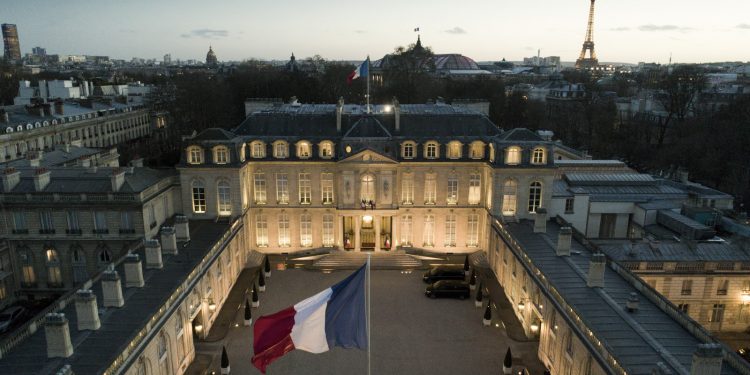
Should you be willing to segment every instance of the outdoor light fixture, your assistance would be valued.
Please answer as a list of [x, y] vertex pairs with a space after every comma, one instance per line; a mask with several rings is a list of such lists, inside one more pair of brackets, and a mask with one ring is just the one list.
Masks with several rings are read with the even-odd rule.
[[201, 333], [203, 329], [203, 325], [201, 324], [195, 324], [194, 328], [195, 332], [200, 333]]
[[390, 113], [392, 108], [391, 107], [390, 105], [386, 105], [383, 107], [383, 111], [386, 113]]
[[750, 291], [749, 291], [746, 290], [741, 292], [741, 299], [743, 303], [750, 303]]
[[208, 303], [208, 307], [211, 312], [215, 311], [217, 307], [216, 303], [212, 300]]
[[365, 215], [364, 217], [363, 215], [363, 221], [366, 223], [371, 223], [373, 219], [373, 217], [369, 215]]
[[539, 327], [538, 323], [532, 323], [530, 326], [531, 331], [535, 333], [538, 332], [539, 328]]
[[523, 301], [522, 301], [520, 302], [519, 302], [518, 306], [519, 310], [523, 310], [522, 311], [525, 309], [525, 305]]

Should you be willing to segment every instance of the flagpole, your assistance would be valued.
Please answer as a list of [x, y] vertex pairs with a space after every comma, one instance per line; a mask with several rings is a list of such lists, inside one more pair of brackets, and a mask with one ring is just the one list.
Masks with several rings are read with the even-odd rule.
[[[371, 330], [370, 326], [371, 314], [371, 277], [370, 264], [371, 254], [368, 253], [367, 264], [367, 321], [367, 339], [368, 337], [367, 354], [368, 359], [367, 362], [367, 374], [370, 375], [371, 373]], [[368, 59], [369, 62], [369, 56]]]
[[[367, 66], [367, 71], [366, 79], [367, 81], [366, 86], [367, 94], [366, 92], [366, 96], [367, 114], [371, 113], [370, 104], [370, 58], [368, 54], [366, 62]], [[369, 268], [369, 255], [368, 257], [368, 270]]]

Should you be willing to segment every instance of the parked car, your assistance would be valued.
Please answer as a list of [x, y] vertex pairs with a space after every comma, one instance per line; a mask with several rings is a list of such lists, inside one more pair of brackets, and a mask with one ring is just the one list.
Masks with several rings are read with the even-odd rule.
[[470, 288], [467, 282], [460, 280], [440, 280], [428, 286], [425, 291], [425, 295], [431, 298], [446, 297], [464, 299], [470, 297]]
[[19, 306], [15, 306], [7, 309], [0, 313], [0, 332], [5, 332], [9, 330], [14, 324], [22, 319], [26, 312], [24, 308]]
[[463, 269], [459, 267], [455, 267], [437, 266], [439, 267], [434, 267], [428, 271], [423, 275], [423, 281], [429, 284], [442, 280], [465, 280], [465, 275]]

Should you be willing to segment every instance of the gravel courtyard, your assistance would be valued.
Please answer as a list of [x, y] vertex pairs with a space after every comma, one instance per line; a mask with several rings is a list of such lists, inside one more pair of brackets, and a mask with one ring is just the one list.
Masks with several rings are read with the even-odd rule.
[[[542, 366], [536, 358], [537, 342], [517, 343], [508, 338], [502, 328], [482, 326], [483, 309], [475, 308], [473, 300], [431, 299], [424, 296], [425, 284], [421, 280], [421, 271], [406, 273], [399, 271], [372, 270], [372, 319], [371, 330], [372, 374], [498, 374], [502, 372], [502, 361], [509, 344], [513, 351], [515, 364], [521, 362], [530, 369], [532, 374], [541, 373]], [[260, 307], [252, 310], [254, 319], [289, 306], [322, 290], [346, 277], [352, 271], [336, 271], [328, 273], [298, 269], [281, 271], [275, 270], [267, 280], [267, 291], [260, 294]], [[318, 355], [295, 350], [268, 366], [268, 374], [367, 374], [367, 351], [336, 349]], [[242, 327], [242, 309], [228, 305], [224, 308], [236, 309], [235, 320], [240, 326], [231, 328], [222, 342], [210, 345], [214, 348], [226, 345], [233, 374], [259, 374], [250, 361], [252, 354], [252, 327]], [[219, 374], [218, 351], [209, 368]], [[235, 288], [246, 288], [248, 285], [236, 285]]]

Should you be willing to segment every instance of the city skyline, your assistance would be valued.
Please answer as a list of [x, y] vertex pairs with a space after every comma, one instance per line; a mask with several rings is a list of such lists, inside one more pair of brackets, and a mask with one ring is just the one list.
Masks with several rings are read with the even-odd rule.
[[[310, 4], [294, 1], [263, 5], [262, 9], [250, 2], [228, 1], [211, 8], [198, 1], [181, 2], [167, 1], [157, 3], [94, 3], [71, 1], [61, 8], [45, 0], [32, 4], [17, 2], [6, 4], [2, 22], [17, 24], [22, 53], [30, 53], [34, 46], [46, 47], [50, 54], [75, 54], [104, 55], [128, 60], [133, 57], [162, 59], [169, 52], [173, 59], [204, 59], [210, 44], [221, 61], [250, 59], [285, 60], [293, 53], [300, 58], [317, 55], [334, 60], [357, 60], [369, 54], [374, 60], [392, 51], [395, 46], [407, 46], [416, 39], [414, 28], [419, 27], [423, 42], [437, 53], [460, 53], [479, 61], [507, 59], [513, 61], [537, 54], [560, 56], [563, 61], [575, 61], [584, 40], [589, 1], [583, 0], [562, 5], [558, 2], [544, 1], [535, 6], [475, 0], [457, 11], [455, 4], [416, 1], [405, 4], [388, 0], [359, 13], [351, 11], [351, 3], [338, 0], [328, 1], [324, 4]], [[750, 4], [739, 0], [722, 0], [711, 3], [714, 9], [728, 9], [719, 17], [705, 19], [704, 1], [663, 1], [657, 3], [636, 0], [626, 3], [597, 2], [594, 37], [600, 61], [635, 63], [641, 61], [667, 63], [671, 54], [673, 62], [750, 61], [750, 53], [737, 48], [750, 33], [750, 25], [742, 16], [750, 11]], [[317, 24], [305, 23], [309, 19], [320, 20]], [[323, 40], [313, 44], [309, 40]]]

